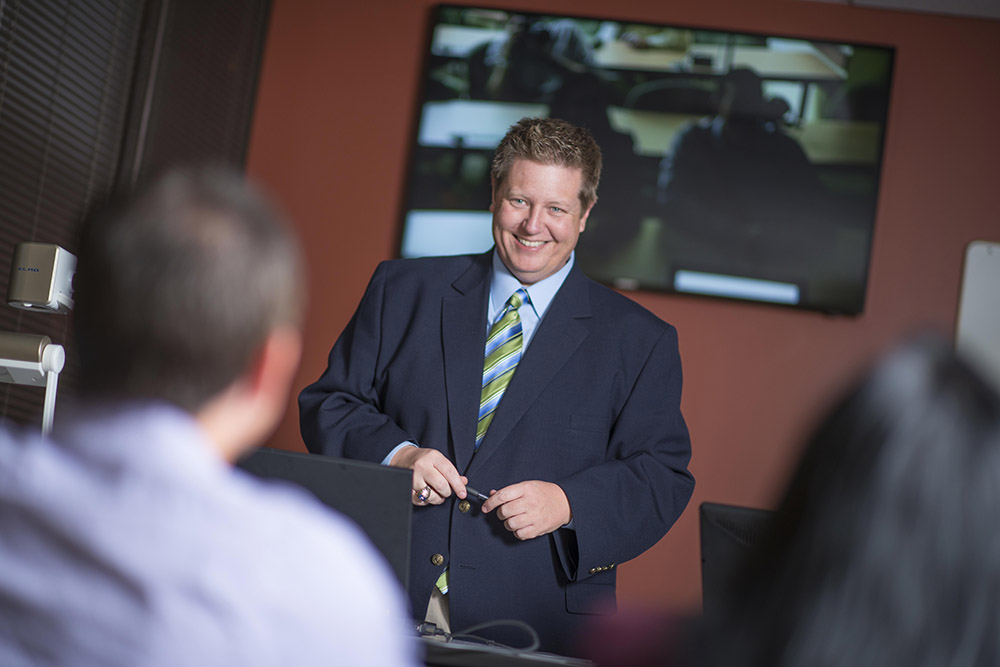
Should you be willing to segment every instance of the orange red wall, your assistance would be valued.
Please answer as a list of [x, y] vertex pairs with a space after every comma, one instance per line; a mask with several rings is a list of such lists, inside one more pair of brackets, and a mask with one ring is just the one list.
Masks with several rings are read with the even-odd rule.
[[[672, 531], [656, 547], [619, 569], [620, 605], [694, 608], [701, 602], [697, 507], [702, 500], [766, 507], [774, 503], [818, 409], [875, 354], [911, 331], [929, 328], [953, 336], [965, 246], [973, 239], [1000, 240], [1000, 22], [793, 0], [705, 0], [685, 3], [644, 0], [540, 0], [532, 4], [493, 0], [489, 6], [617, 19], [885, 44], [897, 47], [884, 165], [865, 315], [840, 318], [763, 306], [642, 292], [629, 295], [679, 329], [685, 380], [683, 409], [691, 431], [694, 453], [691, 468], [699, 483], [690, 506]], [[250, 145], [248, 172], [272, 193], [300, 231], [309, 261], [310, 297], [303, 362], [294, 389], [295, 393], [322, 373], [330, 345], [348, 321], [377, 262], [394, 256], [400, 207], [431, 1], [427, 0], [371, 0], [354, 4], [315, 0], [274, 0]], [[304, 449], [297, 428], [298, 411], [292, 396], [288, 414], [270, 444], [285, 449]]]

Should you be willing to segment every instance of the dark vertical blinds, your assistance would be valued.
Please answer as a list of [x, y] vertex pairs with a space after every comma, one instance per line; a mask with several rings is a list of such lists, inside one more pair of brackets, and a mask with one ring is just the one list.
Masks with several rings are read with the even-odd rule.
[[[46, 335], [65, 347], [69, 330], [66, 316], [28, 313], [5, 305], [13, 247], [21, 241], [53, 242], [74, 253], [79, 218], [89, 204], [109, 191], [117, 175], [126, 113], [128, 106], [143, 3], [127, 0], [0, 0], [0, 330]], [[0, 384], [0, 413], [21, 423], [39, 420], [44, 393], [35, 388]], [[70, 363], [60, 379], [60, 394], [73, 385], [73, 367]]]
[[[60, 379], [60, 398], [74, 389], [75, 364], [67, 316], [25, 312], [5, 305], [13, 248], [26, 240], [56, 244], [74, 253], [80, 217], [92, 203], [116, 188], [127, 188], [146, 175], [174, 165], [209, 162], [243, 165], [270, 5], [269, 0], [0, 0], [0, 331], [43, 334], [66, 347], [68, 363]], [[44, 393], [37, 388], [0, 384], [0, 415], [21, 423], [39, 423]]]

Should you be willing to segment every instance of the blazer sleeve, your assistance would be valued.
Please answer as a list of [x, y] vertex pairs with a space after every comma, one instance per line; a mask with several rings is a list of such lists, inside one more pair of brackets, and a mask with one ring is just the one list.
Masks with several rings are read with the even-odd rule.
[[299, 396], [300, 426], [303, 439], [309, 451], [332, 456], [380, 462], [395, 447], [410, 438], [395, 422], [382, 412], [376, 383], [385, 312], [385, 294], [388, 266], [384, 261], [376, 269], [357, 310], [330, 352], [326, 370], [317, 381], [303, 389]]
[[568, 497], [573, 513], [573, 532], [562, 528], [554, 540], [563, 567], [570, 580], [581, 580], [597, 574], [603, 575], [616, 566], [639, 555], [662, 538], [687, 506], [693, 492], [694, 479], [687, 468], [691, 455], [689, 434], [680, 410], [682, 377], [676, 330], [668, 325], [641, 365], [635, 381], [611, 430], [606, 459], [602, 464], [584, 469], [558, 481]]

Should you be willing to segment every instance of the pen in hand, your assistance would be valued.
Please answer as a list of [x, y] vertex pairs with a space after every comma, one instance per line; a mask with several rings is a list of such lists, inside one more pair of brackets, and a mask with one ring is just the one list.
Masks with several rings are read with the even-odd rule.
[[477, 498], [482, 501], [486, 501], [490, 497], [482, 493], [467, 485], [466, 486], [466, 490], [468, 494], [473, 496]]

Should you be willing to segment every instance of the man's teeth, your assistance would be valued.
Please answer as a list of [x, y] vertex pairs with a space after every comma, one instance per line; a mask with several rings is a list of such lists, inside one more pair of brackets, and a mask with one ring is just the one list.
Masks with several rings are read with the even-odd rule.
[[541, 246], [546, 242], [542, 241], [530, 241], [518, 238], [519, 243], [526, 246], [532, 248]]

